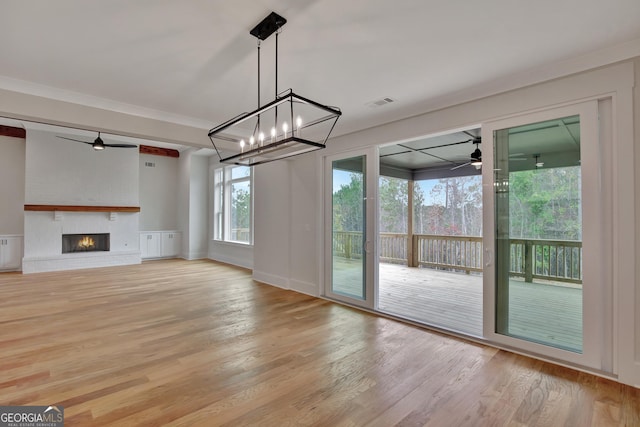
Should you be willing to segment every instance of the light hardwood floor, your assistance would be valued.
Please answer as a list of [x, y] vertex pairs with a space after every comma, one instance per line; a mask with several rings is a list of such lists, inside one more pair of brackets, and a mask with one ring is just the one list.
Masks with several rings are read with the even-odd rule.
[[250, 425], [269, 426], [304, 425], [331, 426], [481, 426], [575, 426], [640, 425], [640, 390], [598, 377], [439, 334], [318, 299], [254, 282], [249, 271], [207, 261], [153, 261], [133, 266], [26, 275], [14, 273], [0, 274], [0, 405], [63, 405], [67, 426], [117, 425], [236, 426]]

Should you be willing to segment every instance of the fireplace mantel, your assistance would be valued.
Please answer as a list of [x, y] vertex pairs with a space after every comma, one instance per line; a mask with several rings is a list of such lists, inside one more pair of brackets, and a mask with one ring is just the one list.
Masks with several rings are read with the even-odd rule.
[[140, 207], [134, 206], [89, 206], [67, 205], [56, 205], [48, 204], [44, 205], [24, 204], [24, 211], [55, 211], [78, 212], [140, 212]]

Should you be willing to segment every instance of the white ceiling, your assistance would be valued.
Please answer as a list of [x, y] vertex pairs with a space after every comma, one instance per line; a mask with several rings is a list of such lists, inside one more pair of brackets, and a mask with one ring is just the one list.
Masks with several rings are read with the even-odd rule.
[[[288, 20], [279, 39], [279, 89], [293, 88], [297, 93], [319, 102], [340, 107], [344, 113], [334, 132], [335, 136], [421, 113], [482, 87], [593, 52], [616, 48], [618, 52], [637, 52], [640, 45], [640, 0], [545, 0], [529, 1], [497, 0], [474, 1], [462, 0], [207, 0], [68, 0], [46, 1], [3, 0], [0, 21], [0, 88], [34, 92], [96, 106], [163, 118], [208, 129], [244, 111], [256, 109], [257, 71], [256, 41], [248, 31], [273, 10]], [[273, 37], [262, 43], [263, 102], [273, 97]], [[387, 97], [396, 101], [380, 107], [371, 107], [371, 102]]]

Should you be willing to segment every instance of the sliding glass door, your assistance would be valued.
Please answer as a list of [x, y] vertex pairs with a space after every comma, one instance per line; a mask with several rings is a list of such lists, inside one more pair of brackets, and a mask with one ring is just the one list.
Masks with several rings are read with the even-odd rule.
[[483, 140], [493, 144], [483, 144], [483, 172], [486, 213], [485, 218], [485, 305], [484, 336], [503, 344], [591, 367], [600, 368], [603, 336], [609, 322], [603, 317], [602, 296], [606, 291], [603, 278], [603, 260], [597, 258], [603, 235], [603, 225], [601, 219], [600, 164], [598, 133], [597, 103], [593, 102], [490, 123], [483, 130]]
[[326, 199], [325, 224], [326, 233], [325, 248], [325, 257], [327, 264], [325, 271], [325, 295], [334, 299], [372, 309], [374, 305], [375, 247], [375, 199], [376, 187], [369, 182], [376, 179], [375, 165], [377, 160], [374, 150], [366, 151], [327, 157], [325, 165], [325, 195]]

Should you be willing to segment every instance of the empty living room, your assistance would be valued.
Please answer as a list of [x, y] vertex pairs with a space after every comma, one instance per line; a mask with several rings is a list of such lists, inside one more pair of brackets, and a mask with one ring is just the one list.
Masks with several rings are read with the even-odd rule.
[[640, 173], [640, 3], [628, 0], [513, 4], [497, 0], [473, 4], [416, 1], [273, 0], [266, 2], [111, 2], [64, 0], [56, 2], [4, 2], [0, 30], [0, 253], [0, 426], [37, 425], [66, 426], [640, 426]]

